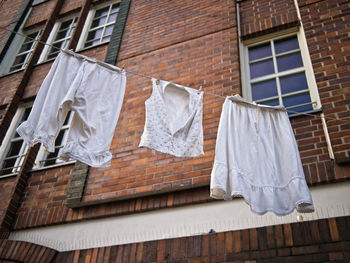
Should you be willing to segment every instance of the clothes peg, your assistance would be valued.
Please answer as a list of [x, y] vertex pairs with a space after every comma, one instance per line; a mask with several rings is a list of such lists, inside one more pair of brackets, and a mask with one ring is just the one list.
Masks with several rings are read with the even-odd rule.
[[156, 81], [157, 86], [158, 85], [160, 84], [160, 80], [158, 78]]
[[202, 87], [201, 85], [197, 93], [198, 94], [200, 94], [201, 90], [202, 92]]
[[125, 64], [123, 64], [121, 70], [122, 72], [125, 68]]

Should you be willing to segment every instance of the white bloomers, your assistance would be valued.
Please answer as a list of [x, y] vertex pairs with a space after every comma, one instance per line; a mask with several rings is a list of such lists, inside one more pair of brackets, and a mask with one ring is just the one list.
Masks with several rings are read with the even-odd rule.
[[38, 93], [28, 119], [19, 126], [17, 130], [18, 134], [31, 146], [38, 142], [42, 143], [49, 152], [54, 152], [55, 140], [68, 113], [71, 109], [74, 113], [66, 145], [64, 146], [60, 159], [67, 160], [71, 158], [81, 161], [93, 167], [104, 167], [110, 165], [111, 155], [109, 150], [124, 97], [126, 82], [126, 72], [112, 65], [108, 68], [98, 64], [81, 55], [76, 56], [70, 51], [71, 55], [61, 51], [42, 84]]
[[296, 208], [298, 212], [314, 212], [313, 202], [305, 178], [295, 138], [286, 111], [281, 107], [258, 106], [247, 102], [237, 95], [225, 99], [222, 111], [219, 126], [216, 144], [215, 161], [211, 176], [211, 197], [219, 199], [229, 200], [236, 196], [241, 196], [249, 203], [252, 211], [258, 214], [263, 214], [269, 211], [282, 216], [290, 213]]

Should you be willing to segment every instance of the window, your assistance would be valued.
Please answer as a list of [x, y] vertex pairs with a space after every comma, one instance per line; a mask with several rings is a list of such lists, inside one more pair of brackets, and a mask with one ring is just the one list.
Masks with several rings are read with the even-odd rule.
[[286, 36], [279, 36], [247, 45], [243, 49], [245, 53], [243, 56], [245, 60], [242, 64], [246, 67], [242, 71], [246, 77], [244, 85], [244, 96], [258, 103], [273, 106], [278, 105], [282, 105], [291, 111], [298, 112], [309, 112], [320, 108], [320, 100], [317, 91], [316, 83], [308, 53], [305, 39], [303, 40], [300, 33], [297, 32]]
[[19, 108], [16, 113], [4, 139], [4, 141], [0, 149], [1, 158], [0, 173], [0, 177], [6, 177], [6, 176], [18, 173], [22, 164], [26, 153], [28, 149], [28, 146], [18, 134], [15, 129], [23, 122], [27, 119], [31, 110], [31, 106], [25, 106]]
[[67, 47], [70, 40], [77, 21], [77, 16], [75, 13], [75, 15], [67, 17], [55, 23], [55, 24], [47, 41], [48, 45], [49, 44], [53, 46], [45, 45], [45, 47], [39, 60], [39, 64], [40, 62], [56, 58], [60, 50], [58, 49], [63, 49]]
[[90, 11], [83, 32], [83, 37], [78, 45], [79, 48], [85, 48], [107, 42], [109, 41], [112, 33], [113, 29], [119, 10], [119, 2], [117, 3], [102, 6], [98, 6], [98, 7]]
[[[4, 139], [3, 143], [0, 148], [0, 178], [14, 175], [18, 173], [23, 163], [24, 159], [29, 147], [23, 140], [16, 131], [17, 127], [28, 118], [31, 110], [31, 104], [26, 104], [19, 107], [13, 119]], [[63, 147], [67, 141], [68, 133], [73, 114], [69, 112], [61, 129], [55, 141], [55, 153], [47, 153], [42, 145], [39, 150], [34, 167], [35, 169], [54, 165], [59, 165], [65, 163], [58, 159], [59, 156]], [[73, 162], [73, 159], [69, 160]]]
[[26, 35], [16, 55], [13, 63], [9, 70], [10, 72], [22, 69], [24, 69], [27, 64], [36, 45], [40, 35], [41, 30], [37, 30], [31, 33], [27, 32], [23, 33]]
[[[41, 147], [37, 156], [34, 168], [38, 168], [62, 164], [65, 162], [61, 160], [60, 161], [59, 157], [64, 146], [67, 140], [68, 134], [69, 129], [73, 115], [71, 111], [68, 113], [64, 123], [55, 141], [55, 151], [52, 153], [47, 152], [44, 148], [45, 147]], [[73, 162], [73, 159], [69, 160]]]

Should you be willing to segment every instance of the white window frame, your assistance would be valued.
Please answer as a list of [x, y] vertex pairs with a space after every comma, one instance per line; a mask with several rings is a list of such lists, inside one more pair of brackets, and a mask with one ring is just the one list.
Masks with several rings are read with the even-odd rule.
[[1, 62], [0, 67], [0, 76], [3, 75], [9, 74], [20, 71], [25, 69], [32, 54], [37, 44], [36, 40], [35, 43], [32, 47], [30, 51], [30, 55], [26, 57], [26, 59], [23, 65], [20, 69], [12, 70], [11, 72], [11, 68], [16, 58], [19, 53], [19, 51], [23, 44], [26, 38], [26, 37], [22, 36], [25, 35], [29, 35], [35, 32], [39, 31], [39, 33], [36, 38], [37, 41], [39, 39], [41, 34], [42, 26], [38, 26], [28, 30], [21, 30], [19, 31], [22, 35], [16, 34], [16, 35], [6, 53], [6, 54]]
[[[298, 40], [301, 55], [303, 63], [303, 70], [305, 73], [306, 78], [313, 109], [313, 111], [317, 111], [321, 109], [321, 103], [314, 73], [304, 32], [302, 26], [298, 26], [290, 29], [277, 32], [252, 39], [244, 41], [240, 41], [240, 58], [242, 77], [242, 89], [243, 97], [247, 98], [248, 100], [252, 100], [252, 90], [250, 84], [250, 72], [249, 65], [248, 48], [254, 46], [265, 43], [272, 40], [276, 40], [289, 37], [290, 36], [296, 35]], [[301, 71], [298, 69], [292, 69], [282, 73], [284, 75], [290, 75]], [[281, 104], [281, 97], [279, 84], [277, 83], [278, 94], [278, 98]], [[281, 73], [274, 73], [276, 79], [276, 75], [281, 75]], [[274, 61], [274, 67], [276, 62]], [[261, 77], [262, 80], [265, 77]]]
[[[74, 13], [67, 16], [65, 16], [58, 20], [54, 25], [46, 42], [48, 44], [53, 45], [55, 41], [56, 42], [55, 38], [62, 23], [63, 23], [74, 18], [76, 18], [76, 22], [78, 19], [79, 14], [78, 13]], [[47, 59], [47, 58], [52, 47], [48, 45], [45, 45], [38, 61], [38, 64], [41, 63], [48, 61], [54, 60], [56, 58]], [[59, 40], [66, 40], [71, 39], [72, 35], [70, 37], [66, 37]]]
[[[2, 165], [8, 151], [11, 143], [16, 132], [16, 129], [19, 123], [18, 124], [19, 121], [22, 117], [26, 109], [32, 106], [32, 103], [21, 104], [20, 106], [16, 112], [7, 131], [2, 143], [0, 147], [0, 169], [2, 169]], [[16, 169], [14, 167], [12, 173], [4, 175], [0, 175], [0, 178], [4, 178], [12, 176], [17, 175], [23, 162], [24, 158], [18, 157], [17, 158], [15, 164]], [[27, 144], [23, 141], [23, 143], [21, 147], [21, 152], [23, 153], [19, 156], [25, 156], [29, 148]]]
[[[79, 51], [79, 50], [88, 49], [92, 47], [95, 47], [104, 44], [108, 43], [109, 41], [93, 45], [86, 47], [84, 47], [92, 22], [95, 15], [95, 12], [100, 9], [104, 8], [108, 6], [111, 6], [115, 4], [120, 4], [121, 0], [116, 0], [118, 1], [111, 1], [101, 4], [97, 5], [90, 10], [87, 16], [87, 18], [84, 25], [81, 36], [79, 39], [76, 50]], [[102, 26], [104, 29], [108, 26], [116, 23], [116, 20], [115, 22], [106, 24]], [[110, 12], [110, 10], [108, 14], [109, 16]]]

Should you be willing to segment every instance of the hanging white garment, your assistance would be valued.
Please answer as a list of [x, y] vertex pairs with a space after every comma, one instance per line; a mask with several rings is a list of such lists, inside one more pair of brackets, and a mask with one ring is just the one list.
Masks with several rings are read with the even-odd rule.
[[68, 111], [72, 110], [74, 114], [66, 144], [62, 150], [60, 159], [66, 160], [73, 158], [94, 167], [100, 167], [109, 166], [112, 155], [109, 150], [123, 101], [126, 83], [126, 76], [125, 71], [111, 65], [101, 65], [102, 63], [68, 50], [60, 52], [41, 86], [28, 119], [17, 128], [18, 134], [31, 146], [38, 142], [42, 143], [49, 152], [55, 152], [55, 140], [62, 126]]
[[204, 154], [203, 149], [202, 107], [203, 91], [198, 94], [197, 90], [186, 87], [166, 81], [161, 80], [158, 85], [156, 79], [152, 79], [153, 88], [152, 95], [145, 101], [146, 113], [146, 119], [144, 129], [139, 146], [140, 147], [144, 146], [158, 151], [180, 157], [192, 157]]
[[238, 95], [227, 97], [224, 103], [220, 120], [216, 144], [215, 161], [211, 176], [211, 197], [228, 200], [241, 195], [250, 206], [252, 211], [258, 214], [263, 214], [269, 211], [281, 216], [289, 214], [296, 208], [298, 212], [314, 212], [313, 202], [305, 178], [295, 138], [286, 112], [283, 107], [275, 107], [255, 105], [246, 101]]

